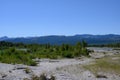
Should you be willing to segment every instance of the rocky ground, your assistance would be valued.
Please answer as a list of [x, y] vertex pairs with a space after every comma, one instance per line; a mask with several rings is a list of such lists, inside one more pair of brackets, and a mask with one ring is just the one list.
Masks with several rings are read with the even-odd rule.
[[120, 51], [118, 50], [114, 50], [110, 48], [88, 48], [95, 51], [89, 55], [92, 57], [86, 58], [88, 57], [83, 57], [72, 59], [59, 59], [55, 60], [49, 59], [36, 59], [37, 63], [38, 61], [38, 66], [28, 66], [20, 64], [15, 65], [9, 64], [0, 63], [0, 80], [24, 80], [25, 78], [31, 80], [30, 78], [34, 75], [40, 76], [41, 74], [45, 74], [48, 78], [52, 75], [53, 76], [55, 76], [56, 80], [120, 80], [120, 76], [118, 73], [117, 75], [115, 74], [101, 73], [103, 74], [107, 74], [104, 76], [105, 75], [100, 75], [97, 77], [90, 71], [84, 68], [83, 69], [83, 65], [86, 65], [94, 63], [95, 60], [98, 59], [102, 58], [103, 57], [115, 55], [120, 54]]

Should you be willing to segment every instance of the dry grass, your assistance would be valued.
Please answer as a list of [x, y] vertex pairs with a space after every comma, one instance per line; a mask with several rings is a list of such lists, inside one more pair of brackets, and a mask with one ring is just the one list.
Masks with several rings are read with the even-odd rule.
[[87, 65], [84, 65], [83, 67], [88, 70], [89, 70], [97, 76], [98, 73], [101, 72], [107, 73], [120, 74], [120, 55], [114, 55], [116, 56], [103, 57], [105, 58], [97, 59], [95, 62], [95, 63]]

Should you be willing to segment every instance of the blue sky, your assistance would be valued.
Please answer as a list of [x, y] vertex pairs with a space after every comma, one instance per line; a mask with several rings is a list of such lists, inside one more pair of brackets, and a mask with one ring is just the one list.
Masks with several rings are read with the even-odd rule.
[[0, 36], [19, 37], [36, 36], [55, 35], [66, 35], [85, 34], [120, 34], [120, 0], [0, 0]]

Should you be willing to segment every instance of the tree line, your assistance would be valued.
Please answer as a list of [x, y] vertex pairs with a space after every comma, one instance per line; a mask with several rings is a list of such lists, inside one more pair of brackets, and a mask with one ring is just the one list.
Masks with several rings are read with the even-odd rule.
[[111, 44], [102, 44], [96, 45], [98, 44], [92, 45], [87, 45], [90, 47], [120, 47], [120, 43], [113, 43]]

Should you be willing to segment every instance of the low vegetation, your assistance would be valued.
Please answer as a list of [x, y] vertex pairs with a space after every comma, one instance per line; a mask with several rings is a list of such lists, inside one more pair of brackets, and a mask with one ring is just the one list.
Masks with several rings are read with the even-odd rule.
[[[114, 55], [116, 56], [111, 56], [99, 59], [96, 60], [95, 63], [89, 65], [85, 65], [83, 66], [84, 68], [89, 70], [95, 74], [97, 76], [95, 77], [100, 77], [102, 76], [98, 74], [101, 73], [109, 73], [114, 74], [112, 73], [116, 74], [120, 74], [120, 55]], [[104, 76], [103, 74], [102, 77]]]
[[113, 43], [111, 44], [97, 44], [89, 45], [89, 47], [111, 47], [120, 48], [120, 43]]
[[31, 69], [27, 67], [28, 68], [24, 68], [26, 69], [24, 70], [26, 74], [27, 74], [31, 73]]
[[89, 52], [86, 47], [87, 45], [88, 44], [84, 41], [76, 43], [76, 45], [65, 44], [59, 45], [42, 44], [27, 44], [17, 43], [13, 43], [1, 41], [0, 44], [0, 62], [4, 63], [21, 64], [21, 63], [26, 65], [35, 66], [38, 64], [32, 59], [39, 58], [48, 58], [52, 59], [63, 58], [72, 58], [82, 56], [88, 56], [89, 54]]
[[[40, 74], [42, 75], [38, 76], [33, 75], [30, 80], [52, 80], [56, 80], [55, 76], [52, 76], [49, 78], [48, 79], [46, 74]], [[23, 79], [25, 80], [29, 80], [30, 79]]]

